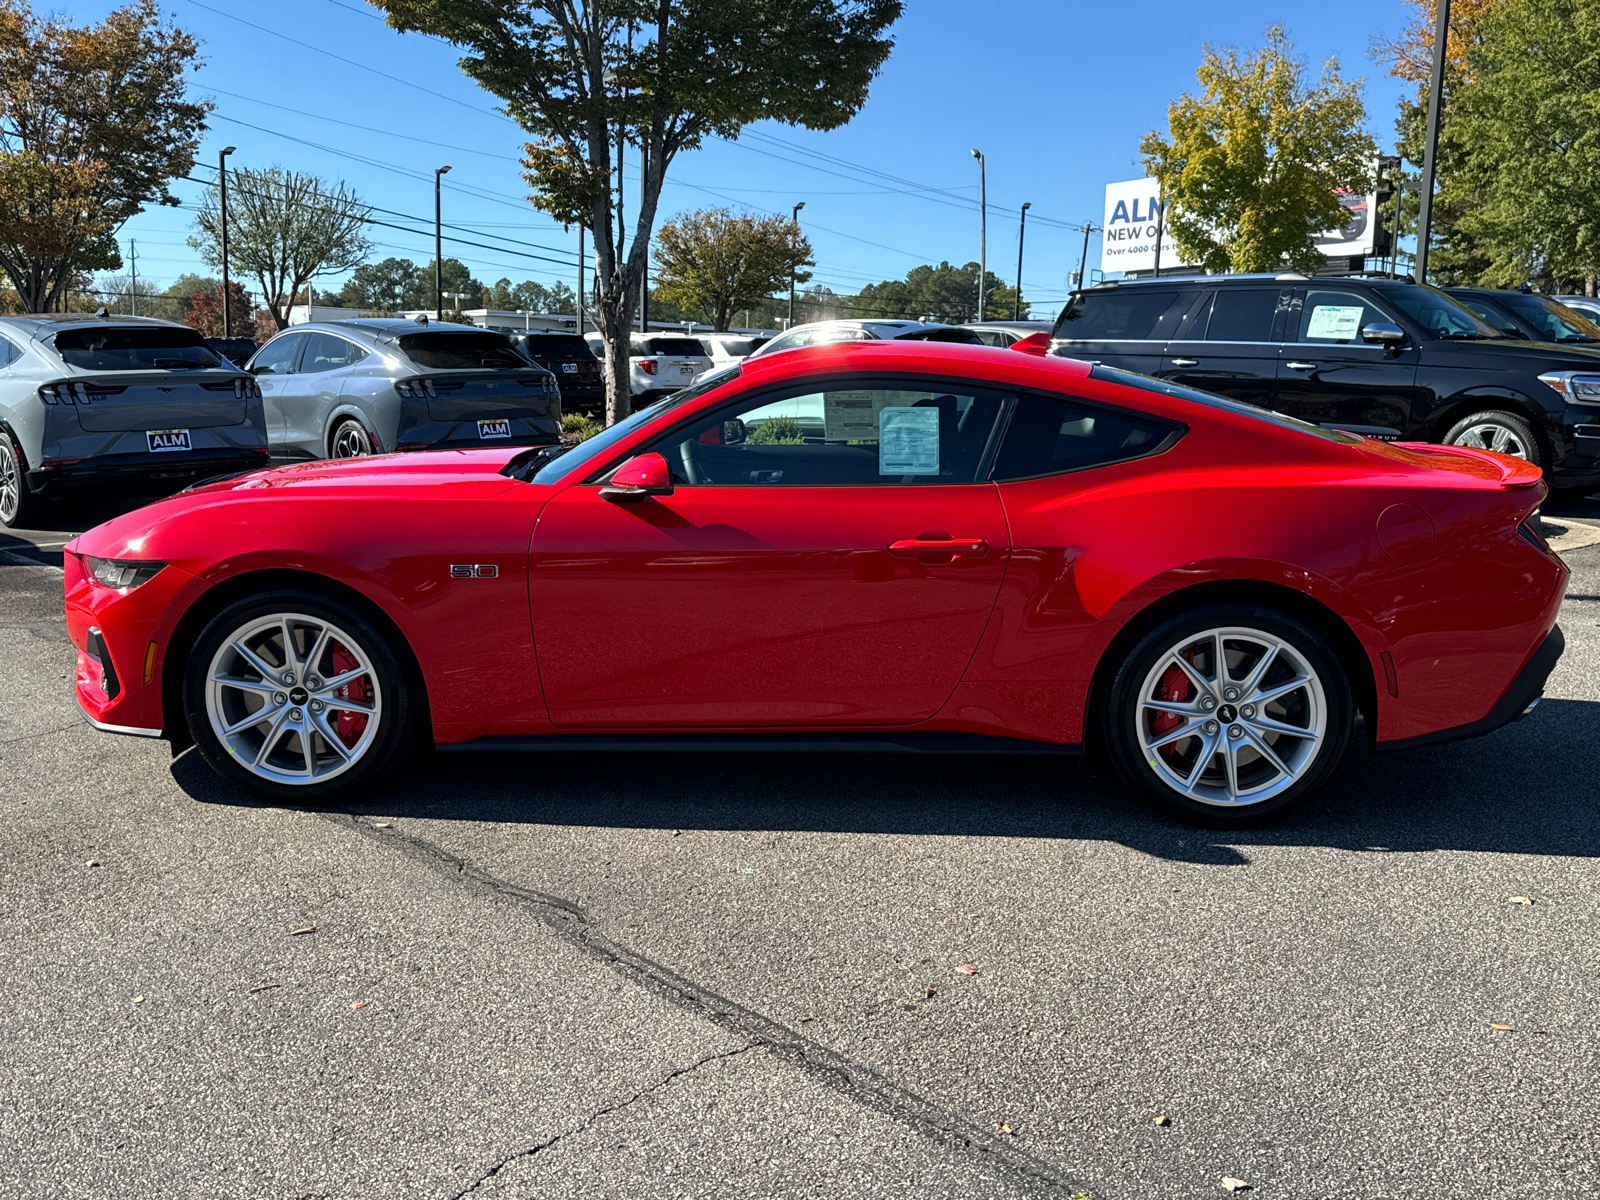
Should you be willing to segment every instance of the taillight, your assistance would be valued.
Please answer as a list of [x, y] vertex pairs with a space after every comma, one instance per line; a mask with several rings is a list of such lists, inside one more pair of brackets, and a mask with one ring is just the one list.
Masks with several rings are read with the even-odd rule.
[[70, 403], [70, 398], [63, 398], [62, 389], [65, 385], [45, 384], [38, 388], [38, 395], [41, 402], [47, 405], [59, 405], [63, 403]]
[[421, 399], [431, 397], [437, 397], [437, 392], [431, 379], [421, 378], [396, 381], [395, 390], [401, 397], [411, 399]]
[[653, 376], [657, 373], [658, 361], [654, 358], [642, 358], [636, 361], [640, 368], [647, 374]]

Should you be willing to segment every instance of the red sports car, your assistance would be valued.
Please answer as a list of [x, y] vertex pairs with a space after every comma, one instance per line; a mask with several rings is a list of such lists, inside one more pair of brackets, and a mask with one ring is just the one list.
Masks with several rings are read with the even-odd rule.
[[1066, 753], [1096, 746], [1131, 786], [1190, 820], [1228, 826], [1276, 817], [1315, 794], [1336, 768], [1360, 712], [1375, 750], [1400, 749], [1489, 732], [1534, 704], [1564, 642], [1555, 621], [1569, 572], [1529, 520], [1545, 491], [1536, 466], [1481, 450], [1383, 444], [1113, 369], [987, 347], [878, 342], [837, 344], [754, 359], [680, 392], [574, 447], [450, 451], [298, 465], [214, 481], [103, 524], [67, 545], [66, 615], [78, 656], [77, 698], [96, 727], [195, 745], [216, 771], [241, 788], [279, 801], [322, 801], [370, 784], [419, 742], [443, 749], [798, 748]]

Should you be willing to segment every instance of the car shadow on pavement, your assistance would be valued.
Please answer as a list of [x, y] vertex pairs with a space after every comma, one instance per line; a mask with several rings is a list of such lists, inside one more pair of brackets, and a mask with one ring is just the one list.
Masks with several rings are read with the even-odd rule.
[[[1124, 790], [1108, 769], [1060, 759], [823, 753], [433, 754], [363, 801], [340, 807], [358, 816], [559, 826], [1106, 840], [1164, 859], [1218, 866], [1248, 866], [1253, 847], [1313, 845], [1362, 852], [1480, 851], [1600, 857], [1600, 808], [1589, 746], [1600, 721], [1600, 702], [1548, 699], [1529, 718], [1486, 737], [1403, 753], [1373, 756], [1356, 744], [1327, 790], [1307, 809], [1265, 829], [1221, 832], [1180, 825]], [[210, 804], [258, 805], [219, 780], [192, 751], [173, 761], [173, 779], [195, 800]]]

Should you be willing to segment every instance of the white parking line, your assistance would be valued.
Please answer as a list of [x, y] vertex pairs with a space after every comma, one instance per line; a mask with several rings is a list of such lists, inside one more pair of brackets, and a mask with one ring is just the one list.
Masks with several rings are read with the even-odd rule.
[[1600, 524], [1568, 517], [1540, 516], [1546, 532], [1546, 539], [1552, 548], [1559, 553], [1573, 550], [1600, 542]]

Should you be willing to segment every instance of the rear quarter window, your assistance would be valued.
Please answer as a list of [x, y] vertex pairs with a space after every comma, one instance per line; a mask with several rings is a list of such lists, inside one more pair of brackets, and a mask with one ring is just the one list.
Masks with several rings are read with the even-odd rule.
[[1058, 474], [1140, 458], [1170, 447], [1185, 431], [1183, 425], [1144, 414], [1071, 398], [1027, 393], [1018, 395], [990, 478], [1001, 483]]
[[1196, 293], [1192, 290], [1146, 287], [1132, 287], [1083, 292], [1074, 296], [1062, 313], [1052, 333], [1054, 339], [1078, 341], [1105, 340], [1149, 340], [1169, 337]]

